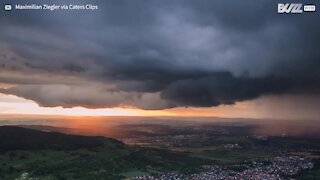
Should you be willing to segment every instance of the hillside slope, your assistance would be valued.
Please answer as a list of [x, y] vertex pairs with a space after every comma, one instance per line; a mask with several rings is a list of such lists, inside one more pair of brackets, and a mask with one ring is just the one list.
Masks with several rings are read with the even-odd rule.
[[0, 126], [0, 161], [0, 179], [15, 179], [26, 175], [31, 178], [36, 179], [48, 179], [52, 180], [61, 179], [75, 179], [79, 180], [94, 179], [122, 179], [129, 174], [163, 172], [175, 170], [186, 172], [194, 172], [204, 163], [211, 162], [208, 160], [203, 160], [196, 158], [189, 157], [189, 155], [182, 153], [174, 153], [169, 151], [149, 148], [144, 148], [126, 145], [119, 141], [110, 138], [69, 135], [52, 132], [46, 132], [18, 127], [8, 126]]

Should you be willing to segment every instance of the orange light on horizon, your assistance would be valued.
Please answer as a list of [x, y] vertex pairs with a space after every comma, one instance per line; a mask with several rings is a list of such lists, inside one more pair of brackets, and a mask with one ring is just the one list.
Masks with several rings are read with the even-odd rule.
[[90, 109], [82, 107], [65, 108], [61, 107], [41, 107], [33, 101], [24, 99], [16, 96], [1, 94], [0, 92], [0, 98], [5, 99], [4, 101], [0, 101], [0, 114], [12, 114], [19, 115], [17, 114], [34, 115], [53, 115], [76, 116], [161, 116], [172, 115], [172, 113], [160, 110], [144, 110], [132, 108], [122, 108], [120, 107], [110, 108]]
[[101, 116], [196, 116], [211, 117], [215, 116], [224, 117], [233, 117], [237, 115], [231, 112], [236, 112], [240, 109], [244, 109], [248, 106], [242, 103], [236, 106], [220, 106], [212, 108], [177, 108], [162, 110], [145, 110], [134, 108], [125, 108], [121, 107], [89, 109], [84, 107], [75, 107], [71, 108], [55, 107], [42, 107], [33, 101], [12, 95], [6, 95], [0, 93], [0, 107], [0, 115], [36, 115], [59, 116], [79, 116], [77, 117], [86, 116], [98, 117]]
[[[84, 117], [89, 116], [93, 117], [120, 116], [160, 116], [203, 117], [243, 118], [268, 119], [276, 118], [277, 119], [306, 119], [304, 118], [314, 119], [319, 116], [319, 111], [316, 111], [317, 107], [307, 103], [312, 99], [319, 100], [317, 98], [309, 97], [309, 101], [306, 101], [302, 106], [294, 105], [293, 100], [290, 101], [291, 96], [279, 98], [278, 96], [274, 96], [262, 97], [255, 100], [249, 101], [238, 102], [232, 105], [222, 105], [214, 107], [194, 107], [184, 108], [180, 107], [162, 110], [145, 110], [134, 108], [117, 107], [111, 108], [90, 109], [83, 107], [64, 108], [62, 107], [42, 107], [33, 101], [22, 98], [12, 95], [0, 94], [0, 115], [2, 118], [7, 116], [5, 115], [23, 116], [27, 115], [30, 116], [34, 115], [50, 117], [51, 116], [71, 116]], [[303, 102], [304, 97], [296, 96], [294, 98], [299, 100], [299, 102]], [[300, 113], [302, 112], [309, 112], [307, 113]]]

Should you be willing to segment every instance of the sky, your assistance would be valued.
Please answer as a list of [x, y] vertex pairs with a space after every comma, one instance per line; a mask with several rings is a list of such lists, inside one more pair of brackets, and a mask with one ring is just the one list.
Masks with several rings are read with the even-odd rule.
[[[250, 0], [242, 1], [181, 0], [171, 1], [156, 1], [108, 0], [106, 1], [53, 1], [58, 4], [98, 4], [98, 11], [0, 11], [0, 114], [94, 115], [99, 116], [107, 115], [146, 116], [207, 116], [292, 119], [320, 119], [320, 53], [319, 49], [320, 35], [319, 12], [298, 14], [277, 14], [278, 1], [264, 0], [258, 3]], [[30, 4], [30, 1], [20, 1], [10, 3]], [[45, 3], [46, 1], [35, 0], [34, 3]]]

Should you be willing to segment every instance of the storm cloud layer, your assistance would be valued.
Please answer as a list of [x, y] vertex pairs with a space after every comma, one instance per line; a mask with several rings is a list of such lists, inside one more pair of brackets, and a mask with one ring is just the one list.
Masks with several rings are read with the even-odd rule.
[[[99, 5], [99, 11], [23, 11], [1, 12], [0, 21], [0, 82], [13, 85], [9, 88], [0, 89], [0, 93], [11, 94], [33, 100], [42, 106], [57, 106], [70, 107], [81, 106], [90, 108], [113, 107], [135, 107], [143, 109], [163, 109], [177, 107], [208, 107], [254, 99], [263, 95], [293, 93], [320, 93], [320, 53], [319, 49], [320, 39], [319, 12], [298, 14], [277, 14], [277, 1], [234, 1], [187, 0], [183, 1], [150, 1], [110, 0], [104, 1], [55, 1], [56, 4], [84, 4], [88, 3]], [[29, 1], [19, 1], [21, 5]]]

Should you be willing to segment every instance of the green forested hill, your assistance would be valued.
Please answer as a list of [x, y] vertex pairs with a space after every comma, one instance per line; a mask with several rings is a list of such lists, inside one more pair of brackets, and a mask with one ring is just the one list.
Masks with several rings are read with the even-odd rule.
[[18, 127], [8, 126], [2, 126], [0, 129], [0, 151], [2, 152], [0, 156], [0, 179], [15, 179], [24, 176], [36, 179], [90, 179], [123, 179], [126, 175], [137, 174], [163, 172], [173, 170], [180, 170], [184, 172], [194, 172], [204, 163], [209, 163], [210, 161], [190, 157], [183, 153], [175, 153], [164, 150], [135, 147], [126, 145], [114, 139], [101, 137], [91, 137], [61, 134], [62, 133], [45, 132]]

